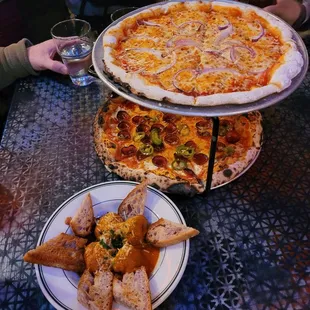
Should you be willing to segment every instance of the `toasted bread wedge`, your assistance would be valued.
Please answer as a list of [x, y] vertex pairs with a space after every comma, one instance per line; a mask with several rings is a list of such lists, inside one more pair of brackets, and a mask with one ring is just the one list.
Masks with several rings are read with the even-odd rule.
[[120, 205], [118, 209], [118, 214], [125, 220], [131, 217], [138, 215], [142, 215], [144, 214], [144, 210], [147, 193], [147, 188], [148, 182], [149, 181], [145, 180], [134, 188], [125, 198]]
[[57, 236], [51, 239], [45, 243], [39, 246], [35, 249], [28, 251], [24, 256], [24, 261], [36, 264], [39, 264], [47, 266], [62, 268], [63, 269], [78, 272], [83, 272], [85, 268], [84, 257], [84, 250], [87, 240], [85, 239], [63, 233], [62, 233]]
[[199, 231], [193, 228], [185, 226], [185, 225], [177, 223], [161, 218], [157, 221], [149, 226], [146, 238], [153, 246], [158, 247], [164, 247], [176, 244], [183, 241], [195, 236], [199, 234]]
[[140, 310], [152, 310], [150, 289], [148, 277], [144, 266], [143, 266], [133, 272], [124, 274], [122, 281], [121, 281], [114, 277], [113, 284], [113, 295], [116, 302], [125, 305], [131, 309]]
[[106, 271], [96, 271], [94, 279], [94, 285], [90, 287], [89, 291], [89, 295], [91, 299], [89, 302], [89, 309], [94, 310], [108, 310], [112, 309], [113, 297], [113, 287], [112, 289], [113, 281], [113, 273], [110, 271], [104, 270]]
[[90, 272], [88, 271], [90, 270], [85, 269], [84, 273], [82, 275], [78, 284], [77, 295], [78, 302], [82, 304], [84, 307], [88, 308], [89, 306], [89, 302], [91, 299], [90, 295], [89, 294], [90, 287], [94, 284], [94, 278]]
[[[91, 197], [89, 193], [88, 193], [83, 200], [80, 207], [79, 208], [71, 220], [69, 224], [72, 230], [77, 236], [84, 237], [88, 236], [91, 233], [95, 223], [94, 213], [93, 210]], [[66, 219], [66, 223], [67, 223], [69, 219]]]

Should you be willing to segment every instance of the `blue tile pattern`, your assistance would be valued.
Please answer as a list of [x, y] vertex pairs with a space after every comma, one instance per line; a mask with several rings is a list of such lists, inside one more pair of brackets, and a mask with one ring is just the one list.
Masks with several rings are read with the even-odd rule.
[[[197, 228], [202, 232], [191, 241], [190, 257], [184, 276], [175, 290], [159, 309], [193, 310], [200, 309], [220, 310], [235, 309], [310, 309], [310, 129], [310, 72], [302, 84], [289, 98], [277, 105], [263, 111], [265, 140], [260, 156], [252, 167], [242, 176], [230, 184], [194, 198], [186, 198], [175, 195], [169, 195], [180, 209], [189, 225]], [[22, 257], [25, 252], [34, 247], [44, 224], [55, 209], [66, 199], [79, 190], [100, 182], [120, 179], [105, 169], [95, 153], [91, 134], [94, 115], [108, 92], [102, 85], [94, 85], [84, 88], [77, 88], [65, 81], [52, 77], [41, 76], [20, 81], [16, 89], [0, 148], [0, 249], [0, 309], [53, 309], [40, 291], [33, 266], [23, 262]]]

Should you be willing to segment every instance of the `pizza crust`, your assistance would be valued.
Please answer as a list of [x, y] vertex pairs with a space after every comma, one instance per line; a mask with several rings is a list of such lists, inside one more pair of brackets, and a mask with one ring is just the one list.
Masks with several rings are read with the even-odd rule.
[[[112, 77], [117, 82], [130, 89], [132, 93], [152, 99], [160, 101], [167, 101], [183, 105], [212, 106], [227, 104], [244, 104], [258, 100], [274, 93], [280, 92], [290, 86], [293, 78], [299, 73], [304, 62], [301, 55], [292, 39], [292, 32], [287, 24], [276, 17], [255, 7], [247, 8], [249, 7], [241, 3], [226, 3], [216, 2], [215, 6], [224, 7], [237, 7], [249, 12], [253, 11], [268, 21], [272, 26], [276, 28], [281, 32], [282, 40], [288, 44], [289, 50], [285, 53], [282, 65], [274, 71], [273, 75], [268, 85], [248, 91], [224, 93], [195, 97], [163, 89], [159, 86], [147, 84], [137, 73], [128, 73], [122, 68], [114, 64], [114, 60], [112, 53], [114, 49], [113, 46], [118, 40], [121, 35], [119, 29], [122, 27], [123, 21], [110, 28], [103, 37], [104, 62], [106, 70]], [[136, 22], [136, 17], [148, 17], [155, 9], [159, 9], [166, 11], [171, 7], [179, 3], [169, 2], [171, 3], [161, 4], [137, 13], [125, 20], [129, 25]], [[199, 6], [199, 2], [195, 1], [185, 2], [185, 6]]]
[[[141, 182], [146, 179], [148, 179], [150, 185], [164, 192], [189, 196], [191, 197], [204, 192], [206, 188], [206, 180], [204, 180], [200, 183], [191, 184], [185, 180], [180, 178], [172, 179], [171, 178], [153, 173], [151, 169], [147, 171], [143, 169], [134, 169], [127, 167], [124, 163], [115, 161], [115, 160], [102, 140], [104, 133], [102, 126], [104, 121], [101, 113], [106, 111], [109, 102], [107, 101], [98, 111], [95, 118], [93, 126], [94, 130], [94, 139], [95, 149], [99, 157], [109, 171], [114, 173], [127, 180]], [[252, 138], [253, 142], [253, 147], [249, 148], [244, 159], [228, 165], [225, 169], [218, 172], [213, 172], [211, 187], [212, 188], [222, 185], [234, 179], [239, 175], [245, 172], [249, 168], [251, 163], [257, 157], [260, 150], [262, 131], [261, 120], [262, 122], [261, 114], [258, 112], [252, 112], [254, 120], [251, 121], [251, 130], [253, 134]]]
[[[212, 187], [215, 187], [226, 183], [233, 179], [234, 179], [239, 175], [244, 173], [250, 166], [250, 165], [257, 156], [260, 151], [260, 149], [259, 148], [251, 147], [247, 152], [245, 159], [241, 161], [238, 161], [228, 166], [228, 168], [222, 171], [217, 172], [213, 173], [212, 183]], [[228, 178], [227, 174], [229, 170], [229, 176]]]

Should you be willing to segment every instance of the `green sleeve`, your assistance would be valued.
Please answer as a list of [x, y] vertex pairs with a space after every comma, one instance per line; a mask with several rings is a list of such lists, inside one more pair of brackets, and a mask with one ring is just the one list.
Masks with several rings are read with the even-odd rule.
[[29, 61], [27, 53], [27, 47], [32, 45], [30, 41], [26, 39], [23, 39], [17, 43], [13, 44], [6, 47], [0, 47], [0, 89], [4, 88], [13, 82], [18, 78], [21, 78], [31, 74], [36, 75], [38, 74], [32, 67]]

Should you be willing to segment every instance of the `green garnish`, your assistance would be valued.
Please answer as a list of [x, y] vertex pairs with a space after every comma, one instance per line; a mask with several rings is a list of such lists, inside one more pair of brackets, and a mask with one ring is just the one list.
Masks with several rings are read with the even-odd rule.
[[134, 135], [133, 139], [136, 143], [137, 142], [144, 138], [145, 137], [145, 133], [143, 132], [138, 132]]
[[148, 144], [144, 144], [146, 145], [141, 146], [139, 150], [140, 150], [140, 151], [143, 155], [148, 156], [153, 154], [154, 150], [153, 146]]
[[111, 247], [107, 244], [105, 243], [103, 239], [102, 238], [99, 242], [102, 247], [106, 249], [111, 249]]
[[227, 146], [224, 150], [225, 154], [228, 156], [230, 156], [234, 154], [235, 153], [235, 149], [233, 147], [229, 146]]
[[177, 126], [179, 131], [182, 136], [185, 136], [189, 134], [190, 133], [190, 129], [189, 129], [188, 125], [184, 124], [181, 124]]
[[118, 249], [122, 248], [123, 246], [123, 240], [124, 238], [120, 235], [115, 235], [115, 232], [112, 230], [110, 230], [111, 238], [111, 244], [113, 248]]
[[161, 137], [160, 136], [160, 130], [157, 128], [153, 128], [150, 135], [152, 143], [156, 145], [161, 145], [163, 142]]
[[185, 158], [189, 158], [193, 157], [193, 156], [195, 153], [195, 149], [191, 147], [183, 145], [179, 145], [181, 146], [178, 146], [176, 150], [176, 154]]
[[177, 159], [173, 161], [172, 164], [172, 168], [175, 170], [182, 170], [186, 168], [187, 168], [187, 163], [183, 160]]

